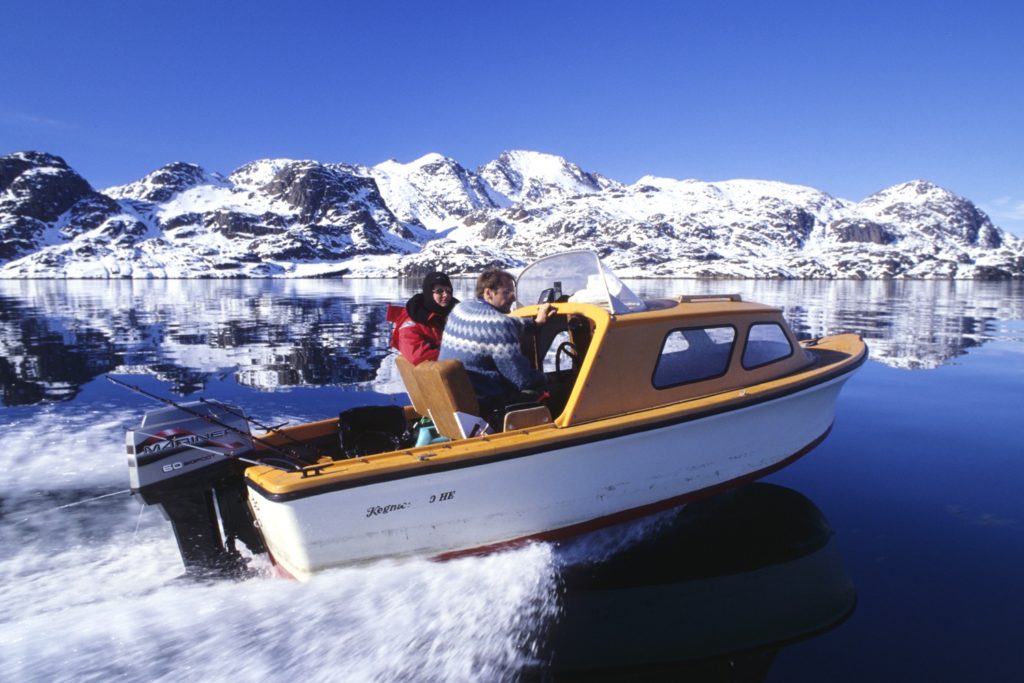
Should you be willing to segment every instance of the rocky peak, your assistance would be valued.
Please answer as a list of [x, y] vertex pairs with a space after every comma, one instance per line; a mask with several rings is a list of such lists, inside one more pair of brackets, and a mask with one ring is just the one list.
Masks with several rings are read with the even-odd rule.
[[[453, 159], [437, 154], [429, 154], [403, 167], [399, 165], [391, 165], [386, 168], [394, 175], [403, 175], [413, 187], [422, 191], [451, 190], [463, 195], [477, 206], [490, 204], [478, 178]], [[382, 170], [380, 165], [373, 170]]]
[[878, 223], [889, 223], [911, 226], [924, 235], [933, 236], [941, 234], [950, 236], [964, 246], [981, 246], [993, 249], [1002, 245], [1003, 238], [987, 216], [967, 199], [925, 180], [915, 180], [884, 189], [865, 199], [858, 207], [863, 214], [876, 219]]
[[62, 158], [48, 154], [28, 151], [0, 157], [0, 262], [30, 253], [42, 246], [48, 228], [62, 225], [62, 235], [72, 236], [77, 228], [70, 225], [80, 220], [84, 226], [96, 227], [119, 209], [112, 200], [94, 191], [89, 183], [68, 166]]
[[947, 190], [927, 180], [919, 179], [891, 186], [878, 191], [863, 200], [860, 204], [864, 206], [902, 204], [923, 204], [929, 202], [945, 202], [961, 199]]
[[246, 164], [229, 174], [228, 179], [236, 188], [259, 191], [274, 180], [278, 172], [288, 166], [296, 164], [313, 164], [317, 162], [305, 162], [288, 159], [260, 159]]
[[14, 180], [27, 170], [48, 168], [52, 169], [71, 170], [63, 158], [54, 155], [32, 151], [23, 152], [16, 152], [6, 156], [0, 157], [0, 192], [4, 192]]
[[176, 195], [197, 186], [206, 184], [220, 185], [225, 183], [224, 178], [218, 174], [210, 174], [198, 165], [182, 162], [174, 162], [164, 166], [149, 174], [140, 180], [130, 184], [105, 189], [103, 194], [116, 199], [132, 199], [151, 202], [166, 202]]
[[353, 172], [354, 168], [343, 165], [327, 165], [312, 161], [294, 161], [276, 165], [272, 176], [263, 183], [260, 189], [271, 198], [282, 200], [297, 211], [301, 222], [314, 223], [324, 220], [332, 211], [345, 210], [351, 205], [365, 199], [372, 201], [376, 206], [384, 206], [373, 180]]
[[399, 219], [408, 223], [420, 225], [436, 232], [451, 228], [462, 219], [478, 209], [493, 209], [498, 205], [492, 197], [486, 185], [481, 179], [454, 160], [439, 154], [428, 154], [406, 165], [391, 159], [369, 169], [385, 201]]
[[595, 173], [589, 173], [560, 156], [523, 150], [505, 151], [495, 160], [479, 168], [477, 172], [492, 188], [514, 202], [536, 204], [559, 200], [574, 196], [596, 193], [609, 188], [622, 186], [618, 183]]
[[68, 166], [64, 160], [56, 156], [34, 152], [21, 152], [0, 158], [0, 213], [26, 216], [45, 221], [53, 221], [81, 199], [94, 193], [90, 184]]

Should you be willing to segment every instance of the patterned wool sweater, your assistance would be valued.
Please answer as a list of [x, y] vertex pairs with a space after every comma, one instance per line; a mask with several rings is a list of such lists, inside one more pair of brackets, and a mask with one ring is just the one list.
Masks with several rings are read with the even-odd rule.
[[468, 373], [478, 398], [483, 399], [501, 396], [512, 392], [543, 387], [545, 380], [544, 374], [533, 368], [520, 349], [520, 336], [531, 323], [502, 313], [484, 301], [478, 299], [459, 303], [449, 314], [441, 344], [439, 360], [455, 359], [461, 361]]

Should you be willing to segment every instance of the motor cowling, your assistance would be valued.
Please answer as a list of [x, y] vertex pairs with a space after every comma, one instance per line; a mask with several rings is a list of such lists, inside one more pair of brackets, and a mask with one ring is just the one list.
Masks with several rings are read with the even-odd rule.
[[245, 564], [235, 547], [236, 539], [241, 540], [254, 553], [265, 552], [265, 546], [245, 501], [244, 465], [238, 458], [252, 453], [253, 445], [248, 422], [241, 411], [220, 402], [210, 400], [180, 404], [147, 412], [138, 428], [127, 430], [126, 441], [131, 491], [147, 504], [159, 506], [172, 525], [186, 571], [191, 575], [207, 576], [213, 573], [234, 573], [244, 569]]
[[164, 492], [173, 487], [190, 486], [201, 480], [217, 477], [234, 456], [243, 456], [252, 451], [253, 446], [248, 423], [240, 411], [215, 401], [190, 402], [146, 412], [139, 427], [126, 431], [126, 441], [131, 489], [148, 504], [158, 503]]

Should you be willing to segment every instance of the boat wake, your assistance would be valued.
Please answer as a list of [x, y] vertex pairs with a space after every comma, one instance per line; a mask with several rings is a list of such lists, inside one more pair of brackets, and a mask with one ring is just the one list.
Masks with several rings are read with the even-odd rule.
[[658, 534], [664, 527], [673, 522], [678, 514], [678, 507], [632, 521], [596, 530], [596, 531], [561, 541], [555, 549], [555, 556], [561, 567], [568, 568], [598, 564], [617, 554], [625, 551], [644, 539]]
[[12, 680], [80, 680], [85, 679], [180, 680], [183, 675], [200, 680], [270, 680], [281, 676], [310, 681], [365, 680], [457, 681], [508, 679], [535, 660], [537, 649], [534, 635], [555, 610], [556, 594], [550, 546], [537, 545], [489, 557], [466, 558], [444, 563], [415, 560], [328, 571], [304, 585], [270, 578], [202, 583], [166, 580], [168, 567], [179, 561], [174, 548], [164, 547], [164, 531], [151, 530], [132, 543], [125, 541], [94, 549], [70, 549], [44, 566], [25, 567], [20, 578], [34, 586], [4, 591], [7, 603], [17, 606], [0, 620], [0, 660], [7, 662], [3, 677]]
[[109, 454], [123, 451], [123, 426], [129, 415], [40, 411], [31, 418], [9, 426], [3, 464], [9, 474], [0, 486], [0, 597], [7, 608], [0, 617], [0, 680], [14, 680], [267, 680], [281, 677], [309, 681], [366, 680], [450, 681], [507, 680], [536, 663], [538, 635], [557, 610], [557, 562], [553, 545], [537, 544], [498, 554], [439, 562], [420, 559], [386, 562], [327, 571], [304, 585], [273, 578], [264, 557], [252, 558], [256, 576], [244, 581], [198, 581], [179, 579], [184, 567], [164, 517], [125, 494], [109, 496], [126, 488], [123, 461]]

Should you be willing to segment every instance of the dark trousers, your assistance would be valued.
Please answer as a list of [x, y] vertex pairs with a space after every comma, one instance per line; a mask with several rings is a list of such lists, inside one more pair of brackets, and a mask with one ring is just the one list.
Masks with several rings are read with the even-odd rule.
[[478, 398], [481, 414], [495, 432], [503, 430], [504, 415], [511, 410], [539, 405], [541, 396], [544, 392], [540, 390], [526, 390], [522, 391], [514, 391], [496, 396]]

